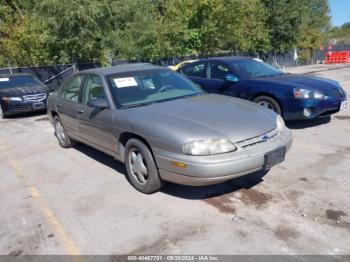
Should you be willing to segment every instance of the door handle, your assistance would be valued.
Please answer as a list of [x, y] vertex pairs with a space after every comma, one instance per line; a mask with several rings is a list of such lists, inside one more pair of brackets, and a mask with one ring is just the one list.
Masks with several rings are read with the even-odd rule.
[[80, 114], [84, 112], [84, 110], [82, 109], [78, 109], [78, 113], [80, 113]]
[[61, 108], [62, 106], [62, 104], [56, 104], [57, 109], [58, 108]]

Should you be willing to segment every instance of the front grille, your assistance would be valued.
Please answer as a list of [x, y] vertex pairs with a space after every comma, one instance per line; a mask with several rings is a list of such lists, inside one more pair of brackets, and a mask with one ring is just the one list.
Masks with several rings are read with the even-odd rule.
[[14, 105], [9, 105], [8, 110], [11, 112], [15, 112], [30, 111], [32, 110], [32, 106], [29, 106], [25, 104], [18, 104]]
[[27, 95], [23, 96], [24, 101], [31, 102], [40, 102], [46, 99], [47, 94], [45, 93], [39, 93], [41, 94]]
[[272, 139], [276, 136], [277, 136], [278, 132], [276, 129], [274, 129], [268, 132], [252, 138], [244, 140], [241, 141], [236, 143], [239, 147], [244, 148], [246, 148], [259, 145], [268, 141]]

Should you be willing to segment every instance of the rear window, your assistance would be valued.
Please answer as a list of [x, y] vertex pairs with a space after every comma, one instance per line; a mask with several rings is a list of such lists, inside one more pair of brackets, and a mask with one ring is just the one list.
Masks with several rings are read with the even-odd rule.
[[5, 88], [10, 88], [24, 86], [30, 86], [43, 84], [35, 77], [33, 76], [8, 76], [6, 77], [0, 77], [0, 89]]

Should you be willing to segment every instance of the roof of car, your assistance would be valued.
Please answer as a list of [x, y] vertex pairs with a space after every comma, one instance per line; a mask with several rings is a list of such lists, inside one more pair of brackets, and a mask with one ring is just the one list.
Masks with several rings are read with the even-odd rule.
[[201, 59], [204, 60], [217, 60], [226, 61], [243, 60], [248, 60], [252, 59], [252, 57], [236, 56], [228, 56], [224, 57], [212, 57], [205, 59]]
[[92, 73], [102, 75], [108, 75], [133, 71], [138, 71], [154, 69], [164, 69], [164, 67], [156, 66], [151, 64], [145, 63], [132, 63], [128, 64], [124, 64], [110, 67], [107, 67], [95, 68], [81, 71], [80, 73]]
[[0, 78], [5, 78], [17, 76], [33, 76], [32, 74], [26, 73], [9, 73], [3, 74], [5, 73], [0, 73]]

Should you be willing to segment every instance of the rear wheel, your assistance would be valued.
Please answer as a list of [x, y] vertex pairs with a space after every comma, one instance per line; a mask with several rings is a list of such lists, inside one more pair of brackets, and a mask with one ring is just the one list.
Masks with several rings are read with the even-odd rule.
[[125, 163], [127, 174], [128, 179], [133, 186], [139, 191], [146, 194], [150, 194], [160, 190], [164, 183], [161, 179], [159, 175], [158, 169], [156, 165], [152, 154], [146, 145], [141, 141], [137, 139], [130, 139], [127, 143], [125, 149]]
[[281, 115], [282, 111], [281, 108], [276, 100], [268, 96], [257, 96], [253, 101], [258, 104], [270, 110], [272, 110], [278, 114]]
[[70, 138], [67, 134], [65, 130], [59, 117], [57, 116], [54, 117], [54, 122], [55, 134], [59, 143], [61, 147], [65, 148], [69, 148], [75, 145], [76, 143], [76, 141]]

